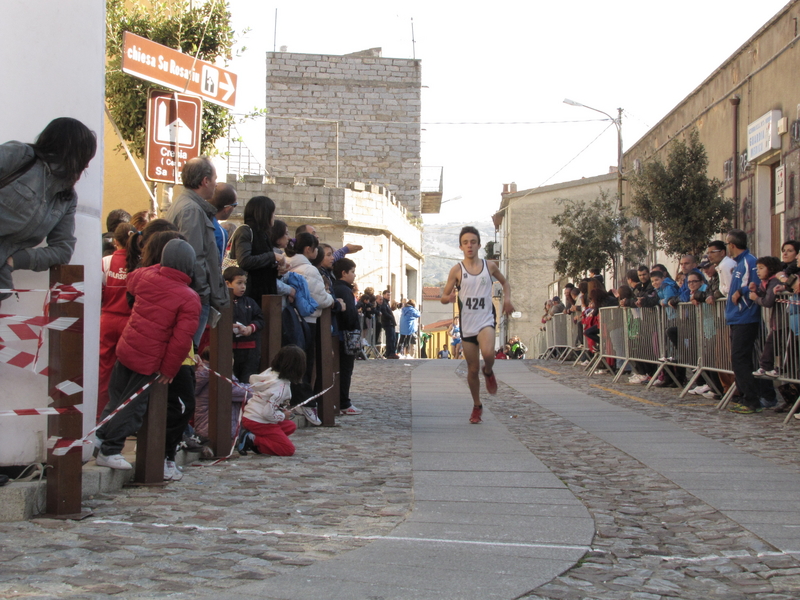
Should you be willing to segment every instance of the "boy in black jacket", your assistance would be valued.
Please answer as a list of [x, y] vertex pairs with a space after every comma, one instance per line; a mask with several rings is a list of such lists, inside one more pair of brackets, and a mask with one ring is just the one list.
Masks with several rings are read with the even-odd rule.
[[234, 294], [233, 313], [233, 373], [239, 381], [249, 383], [250, 376], [259, 372], [260, 360], [260, 336], [256, 333], [263, 329], [265, 323], [262, 310], [253, 299], [245, 295], [247, 280], [247, 273], [239, 267], [228, 267], [222, 274], [228, 288], [232, 289]]
[[349, 354], [345, 342], [348, 332], [357, 331], [359, 340], [361, 335], [360, 322], [354, 296], [353, 284], [355, 280], [355, 264], [351, 259], [341, 258], [333, 264], [333, 273], [336, 278], [333, 288], [334, 296], [345, 303], [345, 310], [337, 313], [339, 336], [340, 363], [339, 367], [340, 399], [340, 409], [342, 415], [357, 415], [363, 412], [352, 404], [349, 397], [352, 375], [355, 361], [358, 351]]

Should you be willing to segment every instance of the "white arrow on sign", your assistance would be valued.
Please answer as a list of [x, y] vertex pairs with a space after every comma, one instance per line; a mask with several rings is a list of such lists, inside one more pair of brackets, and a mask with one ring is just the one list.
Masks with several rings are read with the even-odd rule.
[[220, 82], [219, 85], [220, 89], [225, 90], [227, 93], [223, 96], [222, 101], [227, 101], [234, 92], [235, 90], [232, 80], [230, 76], [227, 72], [223, 71], [224, 77], [225, 75], [226, 82]]

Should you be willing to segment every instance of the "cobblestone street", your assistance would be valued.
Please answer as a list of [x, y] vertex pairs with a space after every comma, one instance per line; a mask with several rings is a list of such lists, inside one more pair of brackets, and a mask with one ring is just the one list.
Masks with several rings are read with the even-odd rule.
[[[88, 504], [95, 516], [80, 522], [47, 520], [0, 524], [0, 598], [195, 598], [199, 593], [232, 598], [236, 587], [291, 573], [301, 576], [306, 567], [338, 557], [390, 534], [414, 509], [411, 412], [411, 375], [423, 361], [358, 361], [354, 376], [354, 403], [365, 411], [361, 416], [340, 418], [336, 428], [302, 428], [293, 437], [298, 451], [293, 458], [248, 455], [214, 467], [187, 466], [183, 480], [161, 488], [126, 488], [120, 493], [93, 498]], [[498, 396], [485, 398], [485, 408], [558, 477], [591, 514], [597, 530], [589, 552], [574, 567], [523, 597], [531, 599], [731, 599], [788, 600], [800, 597], [800, 555], [780, 551], [648, 465], [543, 406], [505, 381], [500, 370]], [[532, 380], [553, 382], [625, 409], [691, 432], [790, 470], [797, 476], [798, 428], [780, 426], [782, 416], [768, 412], [748, 416], [716, 411], [705, 398], [678, 400], [676, 391], [610, 383], [609, 375], [586, 378], [580, 369], [550, 361], [524, 361]], [[745, 490], [762, 493], [765, 508], [781, 505], [781, 481], [771, 490]], [[442, 370], [453, 370], [455, 361], [440, 361]], [[465, 410], [470, 404], [464, 382]]]

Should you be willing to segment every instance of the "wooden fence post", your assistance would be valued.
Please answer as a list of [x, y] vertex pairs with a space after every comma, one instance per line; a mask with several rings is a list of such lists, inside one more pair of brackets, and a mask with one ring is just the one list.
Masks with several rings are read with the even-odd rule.
[[282, 346], [282, 323], [281, 319], [282, 307], [282, 296], [278, 295], [264, 295], [262, 298], [262, 308], [265, 324], [261, 338], [261, 353], [260, 372], [264, 371], [268, 368]]
[[167, 414], [168, 385], [154, 382], [149, 389], [148, 403], [142, 424], [136, 437], [136, 458], [133, 485], [151, 486], [158, 485], [165, 485], [163, 476], [164, 472]]
[[[48, 330], [48, 392], [53, 401], [51, 407], [64, 408], [83, 404], [83, 390], [67, 396], [54, 387], [64, 381], [73, 381], [83, 387], [84, 304], [80, 302], [57, 303], [57, 297], [54, 293], [49, 306], [50, 318], [70, 317], [79, 319], [76, 324], [63, 331]], [[50, 449], [47, 453], [47, 463], [50, 467], [46, 479], [46, 516], [57, 518], [82, 518], [92, 515], [91, 510], [81, 508], [82, 484], [82, 447], [61, 456], [54, 455]], [[53, 436], [78, 440], [83, 434], [83, 415], [78, 413], [47, 416], [47, 437]], [[58, 265], [50, 269], [50, 289], [59, 284], [71, 284], [84, 281], [84, 268], [80, 265]]]
[[[211, 447], [216, 457], [224, 457], [228, 455], [232, 446], [231, 431], [232, 397], [232, 385], [228, 382], [211, 373], [209, 377], [209, 413], [208, 432]], [[233, 337], [233, 293], [229, 292], [230, 301], [227, 307], [221, 311], [221, 316], [216, 326], [210, 330], [210, 368], [227, 378], [232, 380], [232, 369], [233, 355], [232, 351]]]
[[[315, 391], [317, 393], [332, 386], [334, 382], [334, 372], [338, 370], [338, 360], [335, 366], [331, 330], [331, 320], [332, 314], [330, 308], [323, 309], [318, 321], [316, 347], [317, 351], [316, 364], [317, 373]], [[338, 384], [322, 396], [318, 404], [319, 416], [324, 426], [335, 426], [335, 416], [339, 413]]]

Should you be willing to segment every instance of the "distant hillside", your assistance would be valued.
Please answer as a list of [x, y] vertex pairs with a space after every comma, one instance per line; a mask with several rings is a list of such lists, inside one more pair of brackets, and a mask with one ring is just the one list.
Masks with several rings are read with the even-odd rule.
[[[450, 269], [463, 256], [458, 246], [458, 235], [462, 227], [468, 224], [474, 226], [480, 231], [482, 245], [489, 241], [494, 240], [494, 227], [491, 221], [473, 223], [450, 223], [442, 225], [423, 225], [422, 250], [425, 258], [422, 270], [422, 277], [423, 285], [432, 286], [445, 283]], [[484, 257], [483, 248], [479, 256]]]

